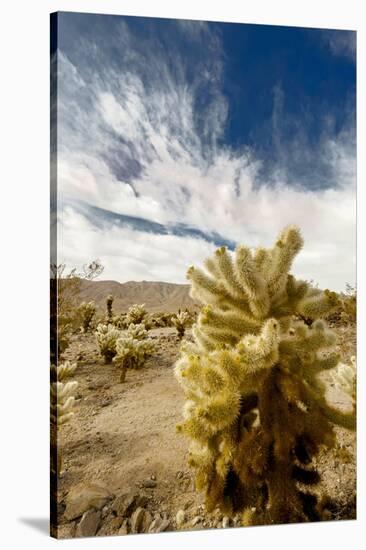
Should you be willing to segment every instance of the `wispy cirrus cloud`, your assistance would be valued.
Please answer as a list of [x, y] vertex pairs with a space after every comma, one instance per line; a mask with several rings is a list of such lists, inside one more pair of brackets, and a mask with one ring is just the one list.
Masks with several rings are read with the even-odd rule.
[[238, 242], [269, 245], [279, 229], [288, 222], [301, 225], [306, 242], [306, 248], [294, 267], [299, 276], [317, 280], [321, 286], [344, 288], [345, 282], [354, 282], [355, 232], [355, 152], [352, 127], [334, 133], [330, 124], [324, 126], [320, 152], [332, 173], [332, 187], [303, 186], [303, 173], [298, 179], [286, 169], [289, 161], [298, 155], [301, 167], [307, 164], [309, 177], [318, 178], [317, 172], [311, 173], [311, 164], [314, 153], [300, 128], [289, 145], [281, 134], [286, 114], [284, 108], [286, 94], [279, 84], [275, 89], [270, 128], [278, 154], [271, 174], [263, 172], [263, 161], [254, 149], [245, 146], [235, 147], [225, 141], [225, 127], [230, 114], [229, 103], [224, 91], [224, 56], [219, 32], [203, 22], [179, 21], [176, 25], [176, 42], [154, 32], [141, 35], [122, 20], [102, 47], [97, 37], [79, 40], [72, 56], [61, 48], [58, 55], [58, 108], [59, 254], [61, 259], [71, 264], [79, 265], [99, 256], [105, 265], [105, 277], [118, 280], [145, 279], [184, 282], [186, 268], [192, 263], [199, 263], [221, 243], [232, 247]]

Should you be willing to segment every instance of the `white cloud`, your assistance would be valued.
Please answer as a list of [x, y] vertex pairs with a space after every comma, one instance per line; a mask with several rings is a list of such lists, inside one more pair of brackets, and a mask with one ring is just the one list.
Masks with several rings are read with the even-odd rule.
[[[260, 162], [248, 148], [235, 153], [219, 143], [227, 115], [227, 103], [219, 91], [220, 63], [205, 67], [190, 86], [184, 79], [184, 68], [175, 67], [179, 78], [174, 77], [163, 58], [159, 57], [159, 83], [146, 83], [142, 76], [127, 69], [118, 74], [104, 66], [102, 79], [96, 67], [85, 76], [61, 53], [59, 63], [59, 134], [58, 169], [59, 195], [62, 204], [72, 205], [74, 201], [81, 201], [113, 212], [142, 218], [167, 225], [186, 224], [207, 233], [216, 232], [225, 238], [254, 245], [270, 245], [281, 228], [288, 223], [296, 223], [302, 228], [306, 244], [294, 267], [295, 273], [304, 278], [316, 280], [323, 288], [344, 289], [346, 282], [355, 283], [355, 147], [346, 131], [336, 140], [325, 133], [320, 151], [331, 165], [337, 179], [335, 188], [312, 191], [303, 188], [296, 180], [288, 182], [286, 176], [286, 155], [280, 157], [271, 182], [259, 181]], [[101, 258], [105, 266], [104, 277], [121, 281], [146, 279], [182, 282], [189, 264], [200, 263], [215, 247], [202, 239], [153, 234], [116, 226], [105, 225], [100, 229], [71, 207], [67, 205], [60, 213], [60, 236], [58, 245], [60, 260], [72, 265], [80, 265], [96, 257]], [[197, 89], [208, 82], [213, 83], [214, 93], [206, 108], [206, 120], [199, 131], [195, 103]], [[278, 134], [282, 97], [278, 88], [273, 123]], [[137, 67], [143, 62], [138, 52], [134, 51], [133, 61]], [[157, 59], [148, 51], [146, 63], [157, 64]], [[296, 151], [299, 156], [307, 154], [299, 141]], [[181, 27], [187, 32], [192, 32], [192, 25], [188, 22]], [[203, 25], [199, 33], [208, 33]]]
[[115, 225], [104, 229], [97, 229], [81, 214], [67, 206], [59, 215], [59, 263], [65, 262], [71, 265], [82, 265], [89, 262], [91, 258], [100, 258], [105, 268], [102, 278], [121, 281], [136, 280], [150, 280], [182, 283], [186, 282], [185, 275], [189, 265], [199, 263], [208, 255], [213, 253], [215, 246], [203, 240], [190, 237], [180, 237], [172, 235], [160, 235], [151, 233], [136, 231], [127, 227], [119, 227]]
[[345, 57], [351, 60], [356, 61], [356, 31], [332, 30], [324, 34], [325, 39], [328, 46], [331, 52], [335, 55]]

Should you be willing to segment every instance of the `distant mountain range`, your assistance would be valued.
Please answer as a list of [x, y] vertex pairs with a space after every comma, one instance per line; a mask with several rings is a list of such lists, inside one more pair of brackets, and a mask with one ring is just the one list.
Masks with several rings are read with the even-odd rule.
[[81, 280], [81, 290], [79, 296], [80, 301], [94, 301], [99, 310], [106, 310], [106, 299], [109, 294], [114, 296], [113, 309], [115, 313], [125, 312], [128, 308], [134, 304], [145, 304], [146, 310], [152, 313], [159, 312], [176, 312], [180, 309], [191, 308], [189, 309], [197, 308], [197, 304], [192, 299], [189, 295], [190, 285], [143, 281], [139, 282], [132, 281], [124, 283], [120, 283], [115, 281], [91, 281]]

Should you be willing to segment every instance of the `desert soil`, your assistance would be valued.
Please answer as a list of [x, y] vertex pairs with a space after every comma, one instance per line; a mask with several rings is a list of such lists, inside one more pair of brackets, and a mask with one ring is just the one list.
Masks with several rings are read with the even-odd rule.
[[[188, 441], [176, 433], [175, 426], [181, 419], [184, 400], [182, 391], [173, 374], [173, 366], [179, 352], [179, 341], [173, 328], [150, 330], [150, 336], [159, 341], [158, 349], [142, 369], [129, 371], [124, 384], [119, 383], [119, 372], [114, 364], [103, 364], [93, 334], [75, 336], [71, 345], [65, 353], [65, 359], [78, 360], [78, 366], [73, 378], [78, 382], [77, 397], [72, 420], [60, 428], [59, 443], [63, 464], [58, 486], [59, 539], [90, 534], [106, 535], [145, 530], [152, 519], [163, 530], [192, 529], [239, 525], [239, 519], [232, 521], [217, 513], [213, 515], [205, 513], [202, 495], [195, 491], [192, 471], [187, 467]], [[334, 500], [329, 512], [329, 519], [350, 519], [355, 517], [356, 474], [355, 469], [355, 435], [338, 428], [338, 443], [335, 449], [322, 452], [316, 462], [322, 477], [318, 490], [322, 494], [326, 493]], [[110, 495], [95, 507], [100, 509], [95, 516], [83, 517], [86, 530], [80, 529], [80, 515], [71, 519], [67, 509], [73, 491], [82, 494], [91, 484], [99, 486]], [[355, 354], [355, 330], [351, 327], [338, 327], [339, 346], [344, 362]], [[145, 517], [141, 524], [139, 511], [131, 521], [127, 512], [119, 517], [114, 505], [116, 497], [127, 494], [133, 501], [130, 512], [139, 507], [144, 509]], [[329, 381], [329, 400], [347, 408], [347, 399], [336, 391]]]

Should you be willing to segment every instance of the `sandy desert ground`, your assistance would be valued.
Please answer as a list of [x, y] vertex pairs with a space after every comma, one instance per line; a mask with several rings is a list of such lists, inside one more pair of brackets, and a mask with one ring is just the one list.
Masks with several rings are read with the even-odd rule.
[[[59, 444], [64, 460], [58, 487], [58, 538], [94, 535], [106, 535], [239, 526], [240, 519], [229, 520], [217, 511], [211, 514], [205, 512], [202, 495], [195, 492], [193, 474], [187, 465], [188, 441], [176, 433], [175, 426], [180, 421], [183, 402], [183, 393], [173, 375], [173, 366], [179, 352], [180, 343], [173, 328], [163, 328], [150, 330], [150, 336], [159, 342], [158, 349], [142, 369], [128, 371], [125, 384], [119, 383], [119, 372], [114, 364], [103, 364], [93, 333], [74, 336], [71, 346], [65, 353], [65, 359], [79, 362], [74, 377], [78, 384], [74, 418], [60, 429]], [[329, 520], [355, 518], [355, 435], [339, 428], [337, 448], [322, 453], [317, 460], [322, 479], [317, 491], [330, 495]], [[355, 327], [343, 326], [337, 328], [340, 350], [345, 361], [355, 354]], [[329, 381], [329, 400], [347, 407], [346, 398], [335, 390]]]

